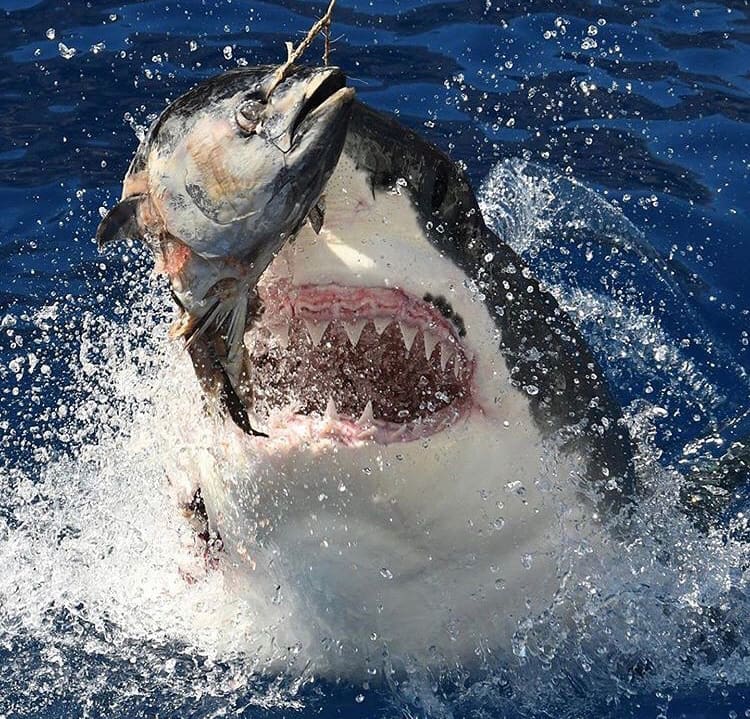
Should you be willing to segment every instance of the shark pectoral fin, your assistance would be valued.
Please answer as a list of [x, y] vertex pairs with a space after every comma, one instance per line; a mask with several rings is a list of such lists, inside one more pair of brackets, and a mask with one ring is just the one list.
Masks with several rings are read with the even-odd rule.
[[121, 241], [132, 239], [139, 239], [146, 242], [139, 220], [138, 213], [139, 206], [145, 199], [147, 195], [140, 194], [129, 197], [120, 202], [108, 212], [99, 225], [96, 234], [97, 247], [101, 251], [105, 251], [111, 244]]

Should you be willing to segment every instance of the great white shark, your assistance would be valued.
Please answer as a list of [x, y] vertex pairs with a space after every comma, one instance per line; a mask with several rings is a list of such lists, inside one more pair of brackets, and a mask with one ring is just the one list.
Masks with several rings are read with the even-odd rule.
[[509, 245], [487, 228], [463, 168], [407, 127], [357, 101], [337, 68], [297, 68], [270, 93], [274, 67], [240, 68], [199, 84], [163, 111], [140, 146], [126, 176], [121, 201], [102, 221], [97, 236], [102, 247], [117, 239], [140, 238], [150, 246], [169, 283], [180, 312], [173, 334], [184, 338], [222, 434], [190, 467], [212, 531], [221, 535], [227, 584], [243, 596], [274, 659], [298, 656], [339, 673], [377, 675], [386, 665], [470, 663], [483, 651], [509, 652], [519, 623], [549, 607], [561, 583], [560, 548], [570, 532], [593, 546], [608, 542], [610, 518], [627, 512], [635, 490], [630, 439], [599, 365], [570, 318]]

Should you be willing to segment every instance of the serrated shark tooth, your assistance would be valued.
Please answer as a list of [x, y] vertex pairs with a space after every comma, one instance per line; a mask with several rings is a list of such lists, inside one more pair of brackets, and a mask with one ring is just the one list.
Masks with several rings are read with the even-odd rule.
[[410, 427], [406, 424], [402, 424], [396, 431], [394, 435], [393, 434], [393, 439], [399, 439], [406, 434], [409, 428]]
[[444, 373], [450, 359], [454, 354], [454, 349], [449, 343], [441, 342], [440, 345], [440, 361], [441, 369]]
[[328, 320], [318, 321], [314, 321], [305, 319], [303, 321], [314, 346], [318, 346], [330, 322]]
[[325, 413], [325, 417], [332, 420], [338, 420], [339, 418], [335, 402], [332, 397], [329, 397], [327, 403]]
[[411, 349], [418, 331], [418, 328], [408, 325], [403, 322], [399, 322], [399, 327], [402, 335], [402, 339], [407, 352], [408, 353]]
[[270, 328], [271, 335], [282, 349], [287, 349], [289, 345], [289, 326], [286, 322], [281, 324], [272, 326]]
[[430, 332], [423, 332], [423, 337], [425, 353], [425, 356], [428, 361], [430, 360], [433, 351], [438, 342], [438, 338]]
[[352, 322], [343, 322], [344, 328], [351, 345], [356, 346], [361, 336], [363, 330], [366, 324], [366, 320], [357, 320]]
[[392, 320], [391, 318], [377, 318], [372, 320], [373, 324], [378, 335], [382, 335], [386, 328], [391, 324]]
[[363, 411], [358, 420], [358, 424], [365, 426], [371, 426], [374, 422], [374, 416], [372, 403], [369, 399]]

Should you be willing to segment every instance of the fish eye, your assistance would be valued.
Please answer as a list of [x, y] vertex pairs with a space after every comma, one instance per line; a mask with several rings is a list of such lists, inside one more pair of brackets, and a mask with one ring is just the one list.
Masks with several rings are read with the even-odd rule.
[[254, 134], [261, 122], [261, 116], [265, 107], [265, 103], [260, 99], [253, 98], [243, 101], [237, 108], [235, 114], [235, 119], [239, 127], [247, 134]]

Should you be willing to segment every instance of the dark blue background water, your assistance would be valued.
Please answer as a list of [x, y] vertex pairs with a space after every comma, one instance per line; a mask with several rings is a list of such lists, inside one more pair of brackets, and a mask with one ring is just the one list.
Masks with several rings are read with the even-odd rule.
[[[392, 113], [462, 161], [478, 186], [499, 159], [522, 157], [593, 187], [644, 232], [644, 241], [666, 259], [677, 291], [660, 310], [672, 337], [688, 342], [696, 362], [717, 390], [702, 407], [676, 414], [657, 440], [666, 462], [679, 460], [686, 442], [714, 434], [728, 441], [750, 433], [745, 370], [748, 366], [750, 234], [750, 5], [744, 0], [702, 2], [488, 1], [442, 2], [341, 0], [335, 15], [332, 62], [344, 68], [362, 100]], [[116, 259], [103, 264], [92, 242], [101, 205], [112, 204], [137, 142], [135, 130], [198, 80], [237, 65], [279, 62], [285, 41], [300, 38], [322, 3], [173, 0], [123, 3], [0, 0], [0, 318], [7, 315], [0, 340], [3, 364], [39, 335], [23, 317], [54, 300], [81, 310], [107, 304], [128, 290]], [[7, 466], [31, 461], [35, 442], [23, 439], [38, 423], [44, 408], [26, 401], [23, 381], [15, 383], [4, 366], [1, 417]], [[750, 706], [741, 691], [675, 688], [669, 716], [726, 716]], [[641, 397], [646, 379], [617, 371], [617, 358], [604, 359], [623, 405]], [[647, 695], [620, 708], [623, 715], [654, 716], [666, 700]], [[57, 357], [43, 402], [54, 406], [67, 371], [65, 357]], [[360, 706], [334, 693], [319, 711], [371, 713], [381, 710]], [[23, 677], [0, 669], [0, 695], [18, 698], [23, 693]], [[39, 716], [80, 715], [74, 696], [39, 710]], [[156, 715], [159, 697], [118, 711]], [[59, 42], [77, 52], [63, 58]], [[646, 297], [653, 289], [645, 284], [639, 289]], [[210, 712], [196, 705], [195, 717]], [[51, 435], [49, 445], [66, 443]], [[81, 330], [71, 319], [70, 334]]]

